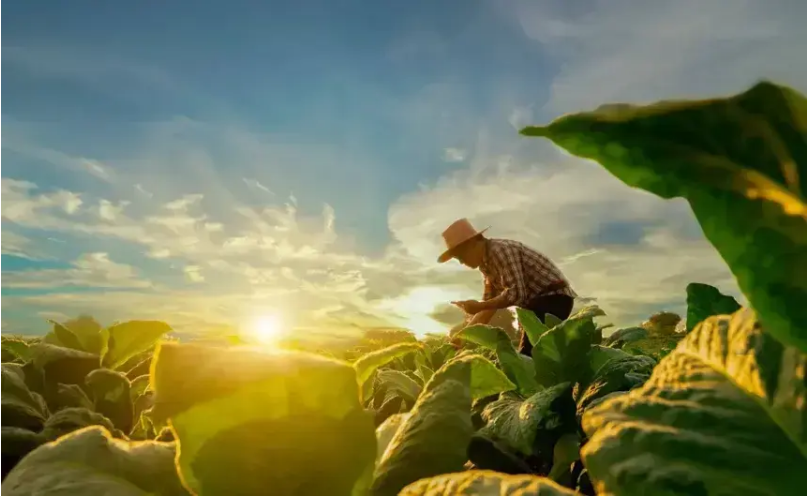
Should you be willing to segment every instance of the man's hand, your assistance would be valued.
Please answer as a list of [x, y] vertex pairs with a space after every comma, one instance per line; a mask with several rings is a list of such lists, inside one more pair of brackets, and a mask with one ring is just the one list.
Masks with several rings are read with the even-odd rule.
[[463, 301], [452, 301], [451, 303], [459, 308], [469, 315], [474, 315], [478, 313], [483, 310], [483, 306], [481, 302], [474, 300], [465, 300]]

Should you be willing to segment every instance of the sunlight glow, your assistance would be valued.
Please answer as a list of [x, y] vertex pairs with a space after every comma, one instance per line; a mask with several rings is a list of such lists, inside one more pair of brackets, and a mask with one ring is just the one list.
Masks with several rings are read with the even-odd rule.
[[383, 301], [379, 306], [382, 311], [389, 312], [398, 324], [413, 331], [419, 336], [429, 332], [440, 332], [445, 331], [450, 327], [435, 320], [429, 315], [442, 305], [447, 304], [451, 301], [473, 298], [474, 293], [463, 287], [452, 287], [422, 286], [414, 289], [402, 296]]
[[259, 343], [266, 345], [274, 345], [279, 341], [283, 334], [282, 327], [282, 323], [278, 315], [274, 314], [267, 314], [256, 318], [253, 328], [253, 332], [256, 339]]

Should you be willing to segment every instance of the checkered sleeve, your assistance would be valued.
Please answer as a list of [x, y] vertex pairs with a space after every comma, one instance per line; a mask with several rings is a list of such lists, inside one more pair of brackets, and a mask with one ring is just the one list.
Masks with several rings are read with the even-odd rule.
[[506, 300], [509, 306], [519, 306], [525, 304], [528, 297], [528, 290], [527, 283], [521, 260], [521, 254], [517, 247], [507, 244], [499, 247], [493, 257], [502, 280], [503, 284], [507, 291], [506, 296]]

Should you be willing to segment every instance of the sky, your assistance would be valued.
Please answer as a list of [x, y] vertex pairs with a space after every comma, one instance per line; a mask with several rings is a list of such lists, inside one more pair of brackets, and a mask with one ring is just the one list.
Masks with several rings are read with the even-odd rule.
[[664, 200], [626, 186], [596, 164], [569, 156], [548, 141], [518, 136], [521, 127], [614, 102], [649, 103], [659, 100], [731, 95], [765, 78], [806, 92], [805, 0], [450, 0], [395, 3], [362, 1], [250, 2], [172, 1], [108, 2], [7, 1], [2, 18], [2, 332], [43, 333], [50, 319], [63, 320], [88, 312], [105, 324], [128, 319], [160, 319], [180, 330], [200, 333], [230, 325], [245, 326], [264, 315], [277, 315], [289, 332], [323, 331], [346, 332], [369, 326], [405, 326], [419, 333], [439, 331], [454, 317], [447, 301], [481, 297], [481, 274], [453, 263], [436, 265], [444, 227], [463, 216], [496, 237], [520, 240], [555, 259], [584, 301], [597, 303], [615, 325], [636, 325], [657, 310], [684, 312], [686, 283], [699, 280], [739, 297], [734, 278], [708, 243], [684, 200]]

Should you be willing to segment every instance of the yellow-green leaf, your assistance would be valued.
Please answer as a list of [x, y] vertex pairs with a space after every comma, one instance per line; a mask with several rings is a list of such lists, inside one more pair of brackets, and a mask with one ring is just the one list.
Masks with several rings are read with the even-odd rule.
[[724, 259], [767, 330], [784, 343], [806, 350], [806, 176], [806, 97], [790, 88], [764, 81], [733, 97], [698, 101], [662, 102], [649, 106], [609, 105], [591, 112], [565, 116], [544, 127], [528, 127], [521, 131], [523, 135], [547, 137], [573, 154], [597, 161], [629, 186], [643, 189], [664, 198], [682, 197], [688, 201], [705, 235]]
[[606, 400], [585, 412], [582, 424], [590, 439], [582, 450], [582, 457], [598, 494], [619, 495], [766, 495], [805, 494], [806, 487], [806, 356], [799, 349], [782, 345], [762, 330], [751, 310], [743, 309], [730, 316], [710, 317], [699, 325], [656, 367], [644, 386]]

